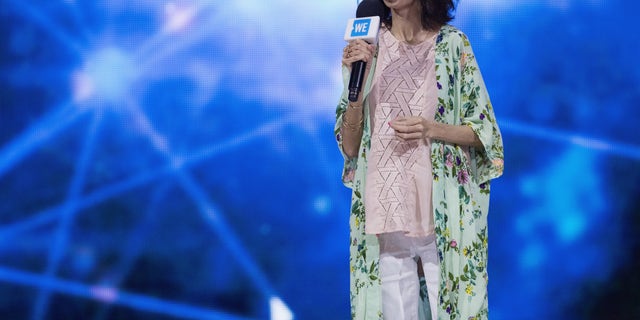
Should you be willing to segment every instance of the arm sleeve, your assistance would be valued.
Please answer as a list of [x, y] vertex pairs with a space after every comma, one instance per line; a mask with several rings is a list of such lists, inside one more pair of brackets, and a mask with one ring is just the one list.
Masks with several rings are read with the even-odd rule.
[[481, 184], [502, 175], [504, 167], [504, 157], [502, 137], [496, 120], [491, 102], [475, 57], [468, 38], [463, 34], [459, 51], [460, 81], [460, 99], [462, 124], [470, 126], [484, 146], [484, 150], [477, 148], [471, 148], [470, 153], [476, 181]]

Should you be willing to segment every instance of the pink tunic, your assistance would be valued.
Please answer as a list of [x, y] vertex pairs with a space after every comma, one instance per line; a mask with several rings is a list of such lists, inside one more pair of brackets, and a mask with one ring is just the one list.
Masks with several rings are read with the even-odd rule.
[[399, 117], [420, 116], [433, 121], [437, 105], [438, 93], [435, 72], [435, 37], [430, 37], [421, 43], [413, 45], [398, 41], [389, 30], [382, 28], [379, 43], [379, 55], [374, 82], [370, 96], [371, 144], [369, 154], [365, 191], [366, 234], [376, 234], [400, 231], [405, 232], [407, 236], [418, 237], [426, 236], [434, 233], [434, 223], [432, 202], [432, 168], [430, 156], [430, 141], [419, 141], [405, 142], [396, 137], [394, 130], [387, 123]]

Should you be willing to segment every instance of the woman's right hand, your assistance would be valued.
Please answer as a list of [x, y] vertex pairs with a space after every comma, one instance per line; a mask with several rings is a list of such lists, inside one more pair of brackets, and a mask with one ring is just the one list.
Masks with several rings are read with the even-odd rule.
[[342, 64], [347, 67], [350, 72], [352, 63], [358, 61], [364, 61], [367, 63], [366, 68], [368, 72], [374, 55], [375, 50], [375, 46], [361, 39], [357, 39], [349, 42], [345, 47], [343, 51]]

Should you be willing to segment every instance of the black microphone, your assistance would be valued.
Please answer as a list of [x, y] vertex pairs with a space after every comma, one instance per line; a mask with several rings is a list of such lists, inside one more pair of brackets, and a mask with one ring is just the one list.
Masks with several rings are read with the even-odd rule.
[[[377, 43], [377, 38], [380, 22], [385, 13], [386, 8], [381, 0], [364, 0], [358, 6], [356, 13], [356, 19], [349, 20], [345, 34], [345, 40], [363, 39], [369, 43]], [[349, 92], [348, 99], [352, 102], [356, 102], [363, 86], [364, 80], [364, 76], [366, 69], [366, 62], [361, 60], [352, 63], [351, 73], [348, 88]]]

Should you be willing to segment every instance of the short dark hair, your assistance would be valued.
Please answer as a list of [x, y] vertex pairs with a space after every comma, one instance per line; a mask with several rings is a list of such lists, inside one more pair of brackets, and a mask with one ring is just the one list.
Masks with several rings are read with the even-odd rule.
[[[454, 17], [454, 13], [457, 1], [451, 0], [419, 0], [422, 9], [421, 20], [422, 26], [428, 30], [437, 30], [444, 25], [451, 21]], [[385, 14], [382, 20], [386, 27], [390, 29], [392, 25], [391, 10], [385, 4]]]

